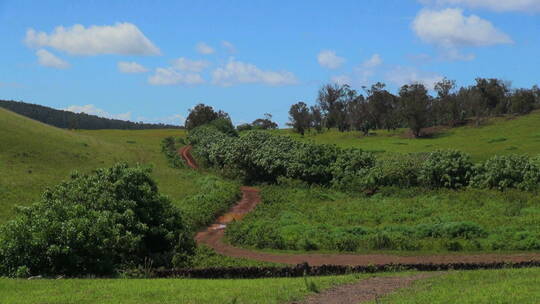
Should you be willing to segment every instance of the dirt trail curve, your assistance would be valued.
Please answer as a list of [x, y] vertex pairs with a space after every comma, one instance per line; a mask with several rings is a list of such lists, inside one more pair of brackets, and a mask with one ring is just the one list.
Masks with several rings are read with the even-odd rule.
[[[212, 248], [217, 252], [226, 256], [294, 265], [306, 262], [311, 266], [330, 265], [352, 265], [356, 266], [365, 265], [406, 264], [431, 264], [454, 263], [478, 263], [511, 262], [515, 263], [536, 260], [540, 260], [540, 253], [504, 254], [481, 254], [465, 255], [461, 254], [406, 256], [382, 254], [294, 254], [268, 253], [235, 247], [223, 242], [225, 227], [232, 221], [241, 219], [254, 208], [261, 201], [259, 189], [250, 187], [241, 187], [242, 197], [240, 201], [225, 214], [219, 217], [214, 224], [196, 235], [197, 243], [206, 245]], [[184, 158], [189, 166], [194, 169], [199, 168], [190, 153], [191, 146], [187, 146], [179, 150], [179, 154]]]

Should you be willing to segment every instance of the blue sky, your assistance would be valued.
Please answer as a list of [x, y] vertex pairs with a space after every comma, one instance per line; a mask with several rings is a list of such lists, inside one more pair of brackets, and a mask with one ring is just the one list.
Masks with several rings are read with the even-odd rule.
[[445, 75], [463, 85], [471, 84], [475, 77], [495, 77], [512, 81], [514, 87], [529, 87], [540, 82], [540, 0], [441, 0], [287, 1], [48, 1], [0, 0], [0, 99], [15, 99], [65, 109], [137, 121], [181, 123], [191, 107], [201, 101], [230, 113], [235, 123], [250, 122], [268, 112], [282, 125], [287, 122], [289, 105], [299, 101], [314, 104], [319, 86], [328, 82], [347, 83], [358, 89], [379, 81], [385, 82], [393, 91], [406, 82], [420, 81], [429, 86]]

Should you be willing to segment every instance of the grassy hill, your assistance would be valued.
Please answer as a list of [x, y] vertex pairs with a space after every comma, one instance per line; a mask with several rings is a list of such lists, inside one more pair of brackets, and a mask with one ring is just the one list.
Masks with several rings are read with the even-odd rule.
[[[515, 153], [540, 154], [540, 111], [536, 111], [528, 115], [517, 117], [500, 117], [491, 119], [479, 127], [469, 125], [455, 128], [438, 130], [432, 137], [416, 139], [406, 136], [408, 129], [399, 129], [395, 131], [377, 130], [373, 131], [376, 135], [364, 136], [359, 132], [340, 132], [333, 130], [319, 134], [313, 132], [304, 136], [302, 140], [312, 140], [318, 143], [335, 144], [342, 147], [355, 147], [378, 152], [399, 152], [404, 153], [429, 151], [439, 149], [457, 149], [471, 154], [474, 160], [483, 160], [495, 154], [506, 154]], [[288, 129], [274, 131], [280, 134], [285, 134], [298, 138], [302, 137]]]
[[160, 142], [164, 137], [173, 135], [180, 136], [185, 134], [183, 130], [121, 130], [71, 131], [57, 128], [41, 123], [0, 108], [0, 223], [13, 216], [14, 205], [26, 205], [36, 200], [47, 186], [51, 186], [69, 177], [69, 173], [75, 170], [86, 172], [95, 168], [108, 166], [118, 161], [126, 161], [133, 164], [137, 163], [148, 164], [154, 167], [153, 174], [162, 192], [170, 196], [176, 204], [183, 198], [198, 191], [198, 184], [193, 181], [198, 173], [187, 170], [179, 170], [168, 167], [166, 159], [160, 152]]

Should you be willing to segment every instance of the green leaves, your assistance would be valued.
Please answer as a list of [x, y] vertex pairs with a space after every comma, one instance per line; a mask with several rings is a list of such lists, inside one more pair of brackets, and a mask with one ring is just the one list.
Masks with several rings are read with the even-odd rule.
[[61, 274], [68, 275], [111, 274], [123, 267], [141, 265], [146, 257], [152, 259], [155, 266], [171, 266], [173, 257], [193, 254], [194, 242], [190, 237], [180, 215], [167, 198], [159, 194], [156, 184], [149, 176], [149, 169], [140, 167], [131, 167], [121, 163], [107, 169], [99, 169], [87, 175], [74, 174], [72, 179], [47, 190], [40, 201], [20, 213], [18, 217], [2, 227], [0, 234], [0, 275], [19, 275], [22, 269], [33, 275], [38, 274], [52, 275]]

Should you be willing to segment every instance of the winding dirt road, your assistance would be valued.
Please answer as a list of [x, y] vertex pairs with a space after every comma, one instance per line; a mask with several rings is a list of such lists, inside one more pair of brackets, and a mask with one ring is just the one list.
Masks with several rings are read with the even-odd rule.
[[[477, 254], [469, 255], [459, 254], [407, 256], [384, 254], [293, 254], [269, 253], [240, 248], [224, 243], [224, 234], [227, 224], [235, 220], [241, 220], [244, 216], [255, 208], [257, 204], [261, 202], [260, 190], [250, 187], [241, 187], [242, 197], [240, 201], [225, 214], [219, 217], [214, 224], [196, 235], [196, 242], [210, 247], [220, 254], [232, 257], [243, 258], [261, 261], [296, 265], [305, 262], [312, 266], [329, 265], [349, 265], [353, 266], [366, 265], [407, 264], [432, 264], [455, 263], [477, 263], [510, 262], [514, 263], [532, 261], [540, 261], [540, 253], [500, 254]], [[179, 150], [179, 154], [185, 159], [189, 167], [197, 170], [198, 166], [190, 153], [191, 146], [186, 146]]]

